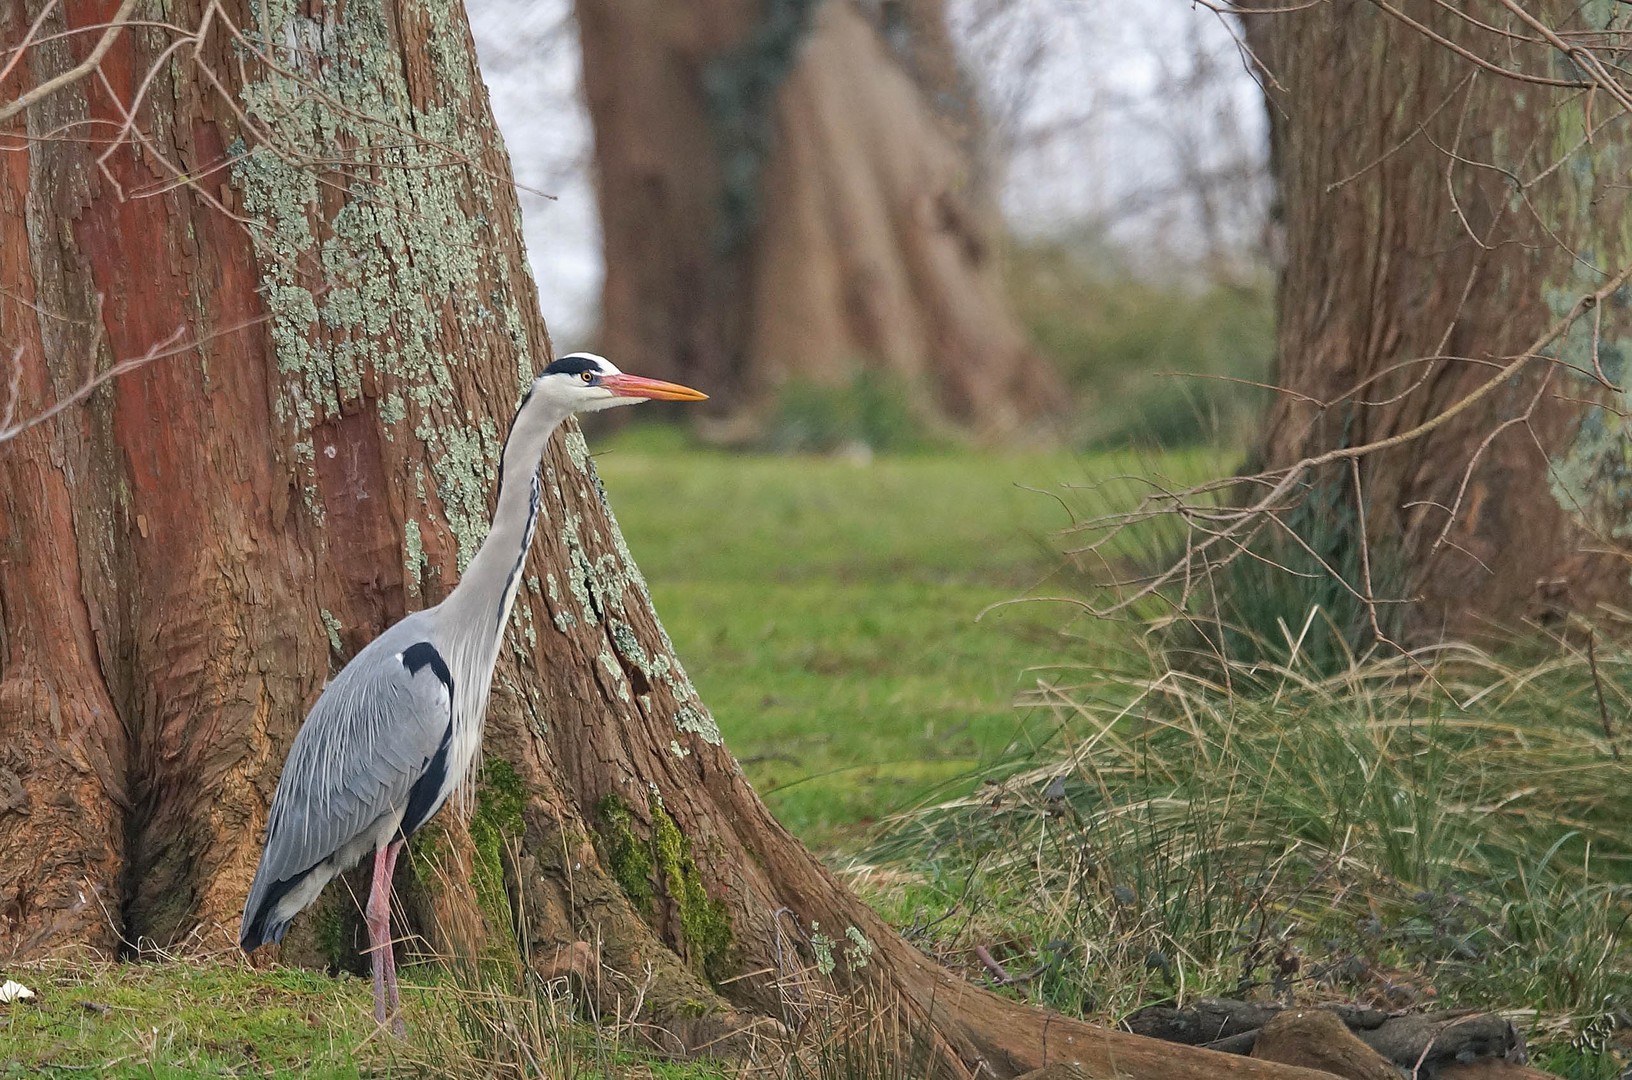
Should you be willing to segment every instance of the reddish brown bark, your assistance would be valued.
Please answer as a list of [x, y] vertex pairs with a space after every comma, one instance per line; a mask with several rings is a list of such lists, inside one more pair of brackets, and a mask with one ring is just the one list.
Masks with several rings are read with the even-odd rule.
[[[1278, 396], [1264, 424], [1263, 463], [1276, 468], [1335, 447], [1361, 445], [1410, 431], [1467, 395], [1626, 264], [1628, 131], [1580, 87], [1539, 85], [1479, 67], [1370, 2], [1341, 0], [1248, 19], [1254, 46], [1276, 80], [1268, 95], [1287, 246], [1280, 298]], [[1544, 351], [1572, 368], [1540, 358], [1471, 409], [1429, 434], [1363, 461], [1362, 485], [1375, 566], [1400, 568], [1378, 595], [1416, 598], [1419, 630], [1459, 634], [1629, 599], [1621, 394], [1595, 383], [1593, 357], [1612, 381], [1623, 381], [1630, 323], [1624, 290]], [[1407, 0], [1398, 11], [1475, 56], [1544, 79], [1579, 82], [1582, 74], [1497, 3], [1477, 3], [1460, 13], [1426, 0]], [[1601, 45], [1587, 8], [1543, 0], [1523, 6], [1583, 45]], [[1352, 509], [1357, 497], [1344, 466], [1321, 478]]]
[[[87, 595], [105, 599], [116, 587], [99, 571], [111, 554], [106, 545], [81, 542], [77, 527], [88, 515], [73, 478], [93, 472], [98, 449], [83, 426], [63, 425], [26, 431], [0, 458], [0, 943], [0, 955], [44, 950], [64, 941], [108, 949], [117, 939], [125, 812], [129, 805], [126, 735], [101, 673], [102, 651], [114, 649], [100, 604], [87, 603]], [[33, 205], [74, 197], [72, 184], [52, 190], [49, 170], [22, 153], [5, 153], [0, 164], [0, 353], [10, 362], [7, 418], [23, 418], [79, 376], [63, 340], [71, 338], [72, 322], [36, 317], [32, 305], [47, 305], [67, 315], [57, 280], [38, 281], [30, 266], [29, 211]], [[11, 100], [29, 83], [25, 70], [0, 83], [0, 100]], [[12, 8], [0, 14], [7, 39], [13, 41], [24, 12]], [[82, 576], [81, 558], [89, 555], [92, 573]], [[7, 144], [23, 124], [7, 124]]]

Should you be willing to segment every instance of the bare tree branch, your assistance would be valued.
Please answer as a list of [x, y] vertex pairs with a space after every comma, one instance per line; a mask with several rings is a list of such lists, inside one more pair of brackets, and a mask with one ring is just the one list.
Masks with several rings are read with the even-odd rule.
[[[58, 90], [82, 79], [98, 69], [103, 59], [121, 34], [139, 0], [124, 0], [92, 51], [83, 62], [28, 91], [12, 102], [0, 106], [0, 124]], [[16, 57], [23, 55], [20, 49]]]

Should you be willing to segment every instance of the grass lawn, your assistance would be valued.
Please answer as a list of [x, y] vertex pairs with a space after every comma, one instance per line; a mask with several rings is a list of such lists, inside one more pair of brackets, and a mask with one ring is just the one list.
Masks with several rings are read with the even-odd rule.
[[1044, 715], [1015, 708], [1016, 694], [1035, 683], [1033, 668], [1090, 661], [1103, 630], [1061, 604], [992, 605], [1060, 590], [1058, 552], [1073, 516], [1105, 505], [1113, 496], [1086, 487], [1111, 475], [1158, 466], [1194, 475], [1217, 465], [1202, 454], [1170, 455], [1157, 464], [1127, 455], [987, 455], [972, 453], [878, 457], [864, 464], [829, 457], [740, 455], [690, 448], [673, 429], [640, 426], [594, 442], [597, 470], [678, 652], [747, 774], [782, 822], [817, 849], [832, 848], [871, 822], [1040, 734]]
[[360, 1076], [359, 1066], [393, 1050], [382, 1041], [374, 1048], [370, 985], [359, 979], [334, 980], [323, 974], [288, 968], [259, 973], [243, 965], [187, 964], [68, 965], [64, 962], [15, 973], [38, 994], [33, 1003], [0, 1007], [0, 1078], [84, 1075], [163, 1078], [226, 1074], [252, 1061], [257, 1073], [348, 1080]]
[[620, 1033], [587, 1025], [561, 985], [525, 995], [490, 983], [459, 983], [438, 967], [409, 966], [402, 985], [404, 1011], [410, 1017], [405, 1041], [383, 1034], [373, 1020], [371, 985], [366, 979], [285, 968], [254, 969], [235, 954], [227, 957], [195, 957], [164, 963], [88, 963], [48, 962], [10, 971], [37, 993], [26, 1003], [0, 1006], [0, 1080], [61, 1080], [89, 1076], [111, 1080], [192, 1080], [221, 1077], [258, 1077], [273, 1080], [481, 1080], [517, 1074], [524, 1061], [534, 1077], [636, 1080], [719, 1080], [723, 1071], [709, 1063], [661, 1060]]

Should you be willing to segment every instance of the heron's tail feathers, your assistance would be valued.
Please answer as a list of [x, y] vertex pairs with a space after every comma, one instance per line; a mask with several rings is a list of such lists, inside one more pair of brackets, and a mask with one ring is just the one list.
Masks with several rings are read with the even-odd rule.
[[239, 946], [248, 954], [262, 945], [281, 943], [293, 917], [313, 900], [327, 882], [327, 876], [316, 874], [323, 864], [288, 878], [266, 884], [258, 877], [251, 889], [241, 921]]
[[281, 943], [287, 931], [290, 920], [286, 919], [275, 922], [269, 922], [264, 911], [253, 920], [246, 920], [243, 924], [239, 943], [244, 952], [251, 953], [261, 945]]

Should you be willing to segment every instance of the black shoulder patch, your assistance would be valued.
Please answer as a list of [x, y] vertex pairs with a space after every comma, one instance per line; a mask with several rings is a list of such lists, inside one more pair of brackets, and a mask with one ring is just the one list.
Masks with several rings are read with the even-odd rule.
[[573, 354], [556, 360], [546, 367], [543, 374], [548, 375], [562, 374], [579, 375], [587, 371], [599, 374], [601, 370], [600, 366], [593, 360], [581, 355]]
[[413, 645], [402, 653], [401, 662], [410, 675], [416, 674], [421, 668], [428, 666], [448, 690], [451, 696], [453, 685], [451, 672], [439, 652], [431, 643], [423, 641]]

